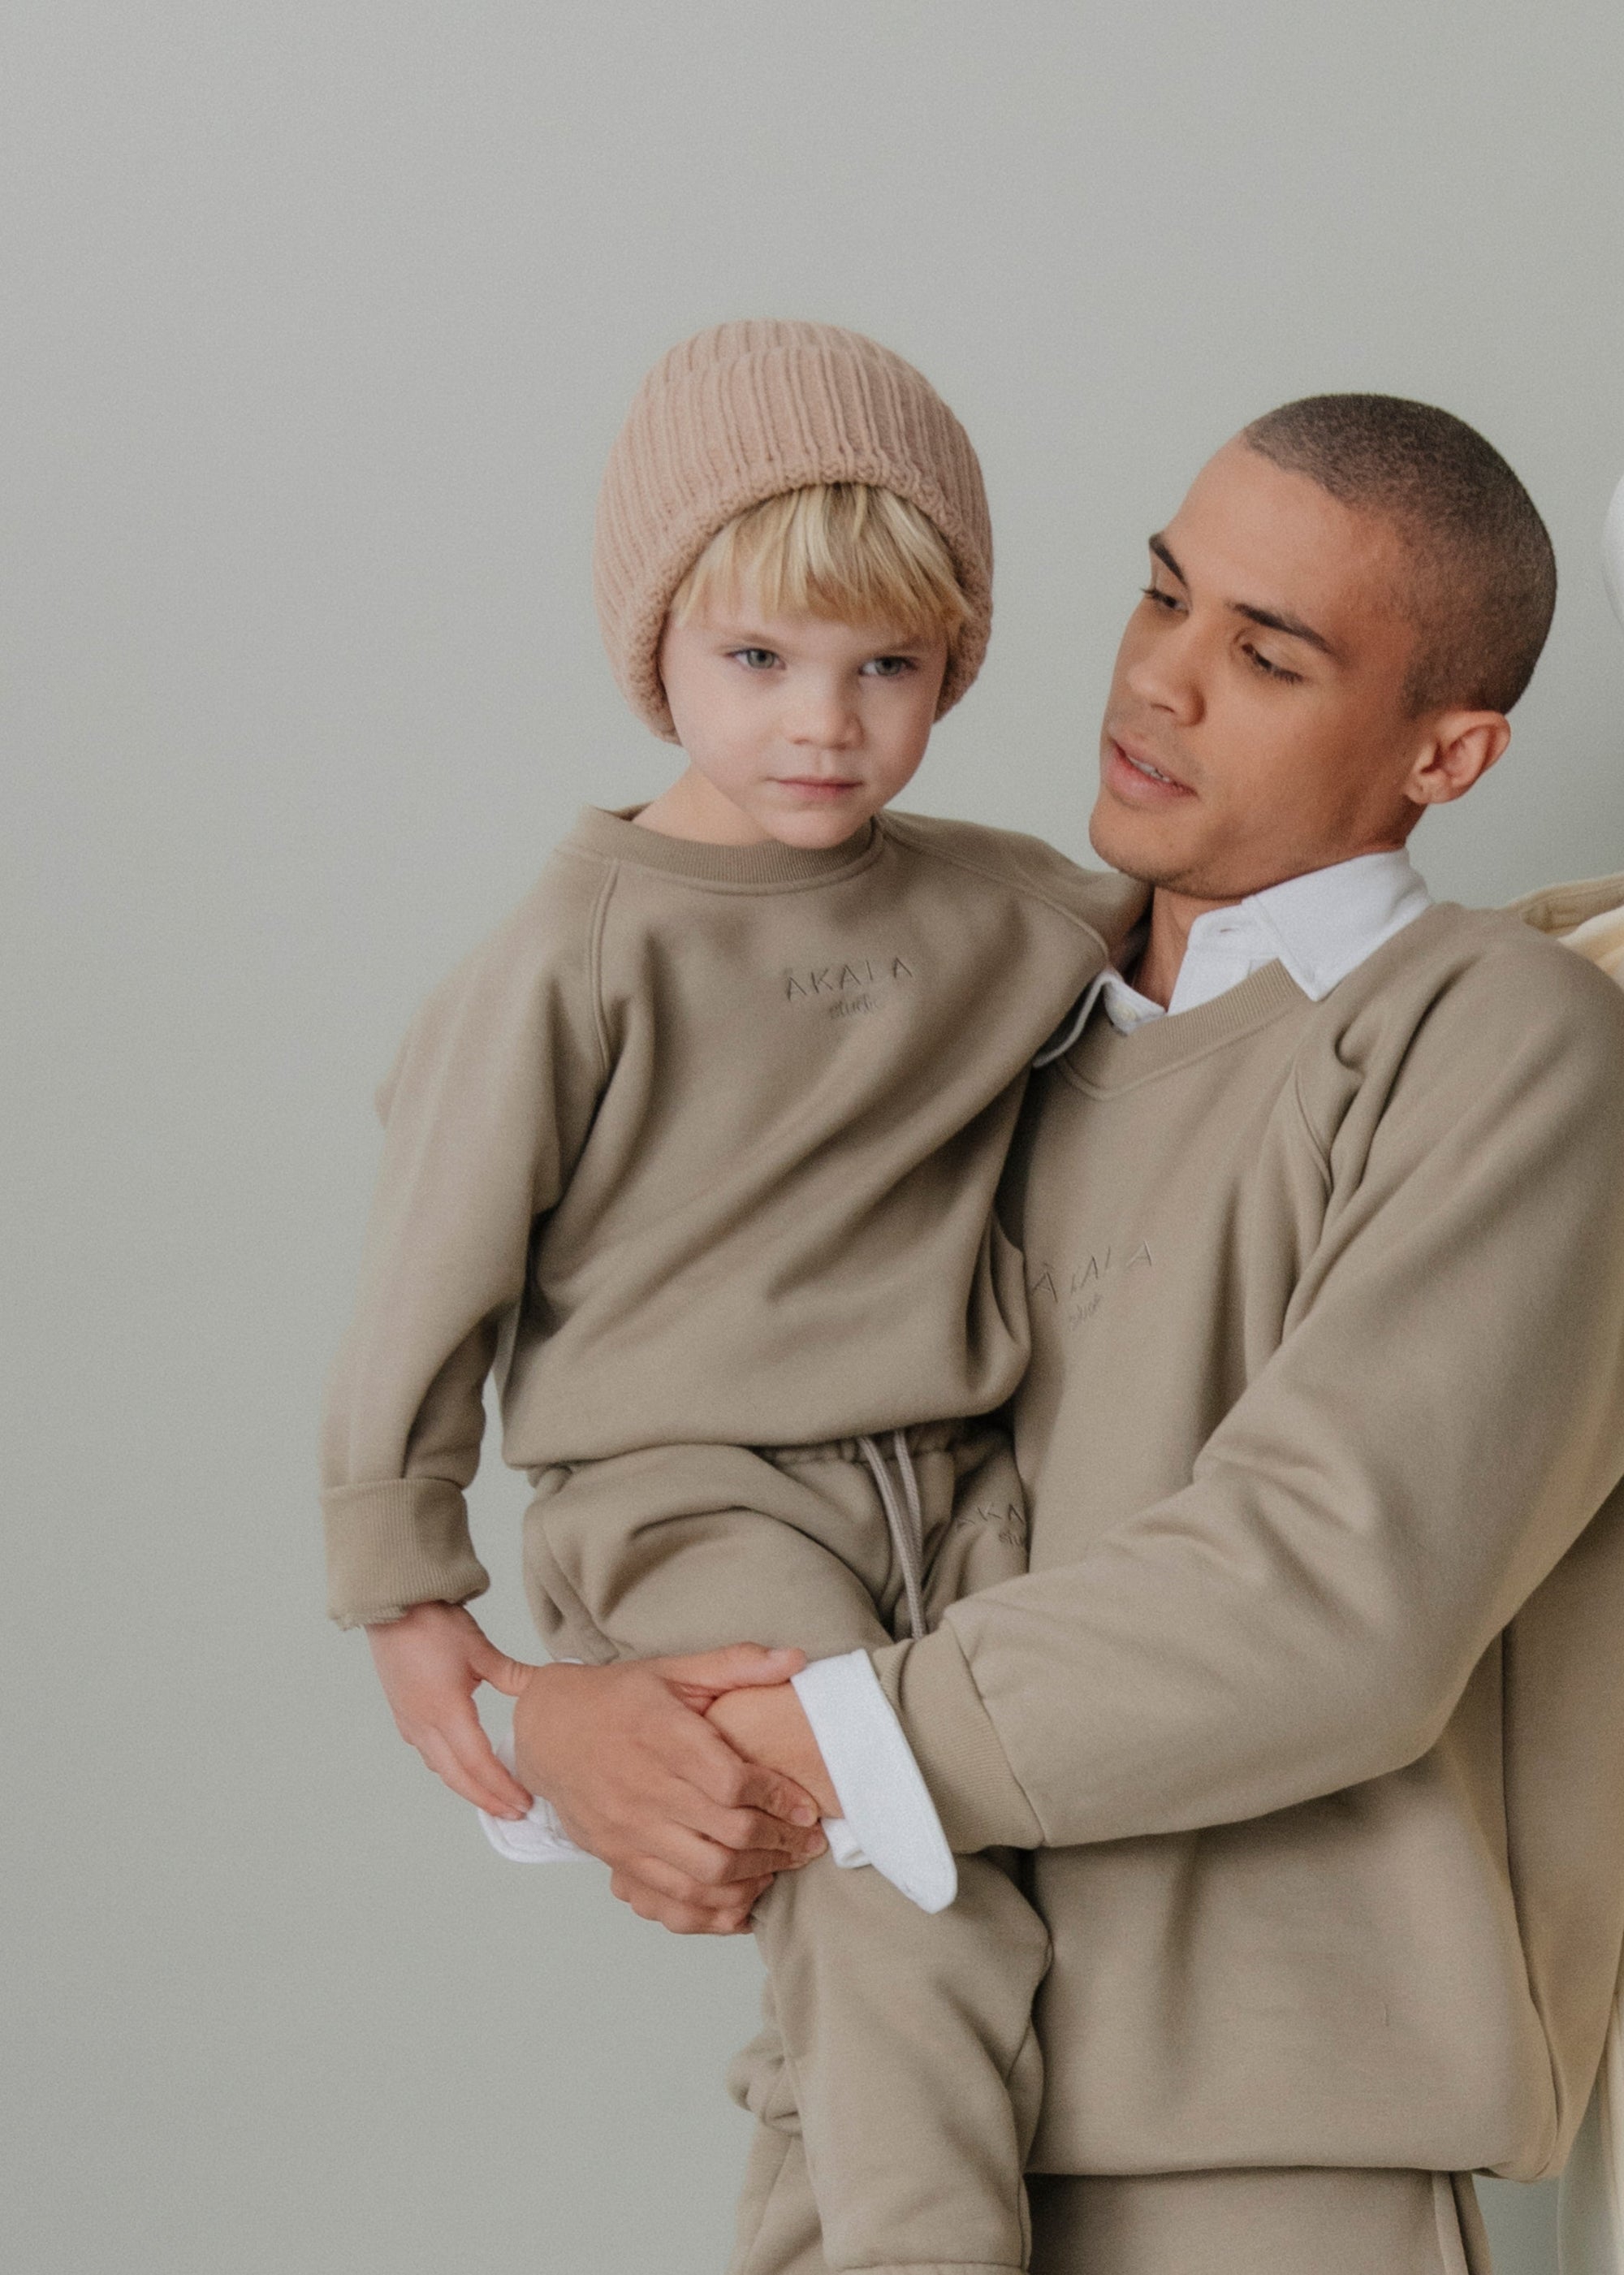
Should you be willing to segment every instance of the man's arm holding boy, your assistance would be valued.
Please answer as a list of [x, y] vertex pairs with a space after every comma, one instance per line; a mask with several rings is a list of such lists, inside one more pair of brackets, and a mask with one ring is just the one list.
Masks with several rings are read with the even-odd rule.
[[[1549, 1022], [1488, 994], [1473, 1012], [1492, 1041], [1479, 1094], [1446, 1148], [1425, 1116], [1390, 1113], [1349, 1236], [1310, 1311], [1220, 1425], [1185, 1490], [1118, 1528], [1076, 1564], [1004, 1584], [954, 1607], [934, 1636], [879, 1653], [874, 1663], [956, 1847], [1068, 1845], [1249, 1818], [1402, 1766], [1434, 1742], [1477, 1658], [1569, 1544], [1624, 1470], [1618, 1371], [1624, 1356], [1624, 1186], [1616, 1171], [1624, 1077], [1616, 1005], [1575, 976]], [[727, 1697], [712, 1713], [735, 1746], [816, 1790], [820, 1757], [802, 1704], [789, 1687]], [[1401, 1431], [1394, 1401], [1431, 1425]]]

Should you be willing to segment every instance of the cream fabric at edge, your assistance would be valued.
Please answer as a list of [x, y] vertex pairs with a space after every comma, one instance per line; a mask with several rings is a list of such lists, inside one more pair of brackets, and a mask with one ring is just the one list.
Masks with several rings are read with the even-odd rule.
[[[1561, 2275], [1624, 2275], [1624, 1984], [1622, 1980], [1614, 2002], [1597, 2086], [1560, 2184], [1560, 2259]], [[1595, 917], [1560, 935], [1566, 943], [1624, 985], [1624, 907]]]

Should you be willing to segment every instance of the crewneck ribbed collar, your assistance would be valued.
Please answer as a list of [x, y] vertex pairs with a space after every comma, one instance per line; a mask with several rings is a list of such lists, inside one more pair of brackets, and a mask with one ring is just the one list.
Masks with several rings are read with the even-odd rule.
[[596, 855], [703, 883], [759, 888], [804, 885], [856, 871], [877, 855], [880, 845], [880, 832], [872, 819], [849, 840], [829, 849], [801, 849], [774, 842], [745, 846], [717, 845], [669, 836], [638, 827], [632, 818], [638, 807], [613, 812], [589, 806], [582, 810], [566, 843]]
[[[1065, 1077], [1095, 1094], [1123, 1090], [1179, 1068], [1231, 1043], [1290, 1012], [1311, 1013], [1317, 1006], [1278, 960], [1263, 966], [1241, 983], [1186, 1011], [1145, 1022], [1123, 1034], [1104, 1018], [1098, 1018], [1057, 1062]], [[1458, 903], [1432, 903], [1363, 961], [1373, 980], [1392, 964], [1425, 947], [1462, 916]]]
[[1101, 1017], [1091, 1021], [1086, 1032], [1058, 1062], [1063, 1075], [1082, 1088], [1096, 1092], [1121, 1091], [1163, 1074], [1241, 1038], [1295, 1008], [1306, 1012], [1313, 1006], [1278, 960], [1262, 968], [1224, 994], [1177, 1016], [1147, 1022], [1124, 1035]]

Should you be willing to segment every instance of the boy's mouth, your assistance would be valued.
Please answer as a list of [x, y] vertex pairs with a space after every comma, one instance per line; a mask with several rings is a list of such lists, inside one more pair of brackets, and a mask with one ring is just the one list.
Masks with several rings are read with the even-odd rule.
[[813, 798], [831, 802], [860, 789], [862, 785], [855, 780], [808, 777], [779, 777], [779, 786]]

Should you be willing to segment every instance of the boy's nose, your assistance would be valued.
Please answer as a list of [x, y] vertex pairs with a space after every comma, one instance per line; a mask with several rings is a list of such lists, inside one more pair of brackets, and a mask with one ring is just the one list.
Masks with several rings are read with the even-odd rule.
[[786, 717], [784, 727], [786, 739], [797, 747], [829, 749], [849, 748], [860, 729], [855, 707], [834, 690], [824, 693], [805, 692], [800, 696]]

